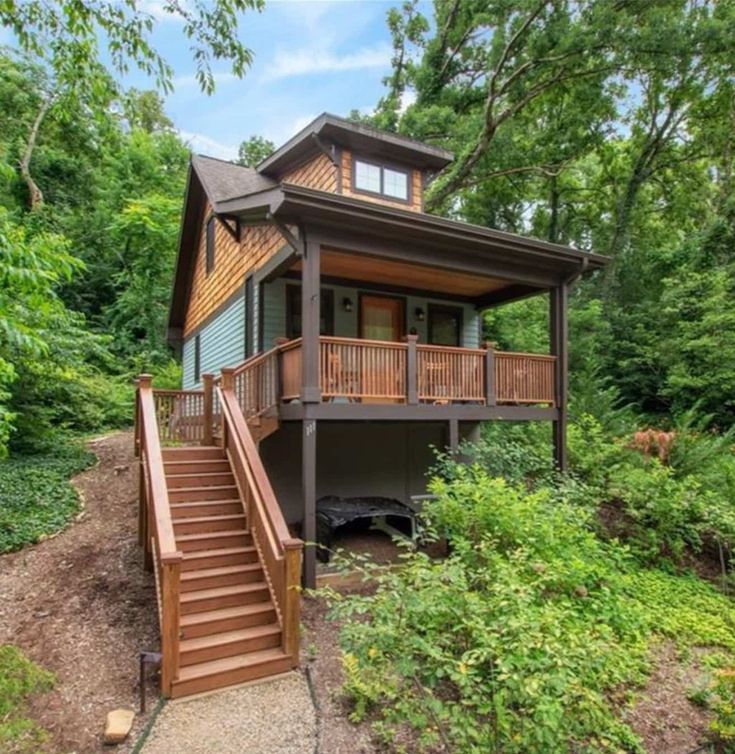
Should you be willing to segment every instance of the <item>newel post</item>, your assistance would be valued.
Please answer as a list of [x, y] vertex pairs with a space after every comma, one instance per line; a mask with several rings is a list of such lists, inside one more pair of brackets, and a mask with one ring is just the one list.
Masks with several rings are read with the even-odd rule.
[[202, 375], [203, 391], [203, 420], [204, 424], [203, 429], [202, 444], [210, 447], [213, 443], [213, 389], [214, 375], [210, 373], [206, 373]]
[[419, 403], [418, 392], [418, 378], [417, 355], [417, 345], [418, 335], [410, 334], [405, 337], [407, 344], [407, 373], [406, 377], [407, 393], [407, 403], [411, 405], [415, 405]]
[[[225, 392], [231, 392], [234, 388], [234, 369], [230, 367], [223, 367], [221, 370], [221, 375], [220, 388], [222, 392], [223, 401]], [[224, 419], [224, 406], [222, 406], [221, 439], [220, 441], [222, 449], [227, 447], [227, 423]]]
[[178, 678], [179, 672], [178, 664], [179, 660], [180, 625], [180, 591], [181, 553], [175, 553], [161, 558], [161, 611], [162, 618], [161, 635], [161, 648], [162, 652], [161, 667], [161, 683], [163, 696], [171, 697], [172, 693], [173, 682]]
[[486, 350], [485, 365], [485, 384], [486, 406], [497, 406], [497, 395], [495, 375], [495, 344], [490, 341], [486, 341], [484, 345]]
[[285, 584], [284, 607], [283, 646], [285, 652], [291, 656], [292, 666], [297, 667], [299, 663], [300, 624], [301, 582], [301, 559], [303, 547], [303, 542], [298, 539], [284, 540], [285, 556]]

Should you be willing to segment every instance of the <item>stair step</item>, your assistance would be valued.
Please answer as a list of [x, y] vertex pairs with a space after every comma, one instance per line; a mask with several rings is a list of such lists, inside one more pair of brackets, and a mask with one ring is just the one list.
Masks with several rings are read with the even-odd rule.
[[253, 626], [264, 625], [272, 623], [276, 620], [276, 613], [274, 605], [271, 601], [260, 602], [181, 615], [180, 626], [182, 639], [188, 639], [201, 636], [207, 636]]
[[230, 470], [230, 465], [227, 458], [221, 457], [220, 458], [204, 459], [199, 460], [195, 459], [168, 461], [164, 461], [164, 466], [166, 474], [173, 474], [195, 472], [200, 472], [204, 473], [211, 472], [220, 472]]
[[173, 682], [172, 697], [179, 697], [236, 684], [284, 672], [294, 667], [293, 657], [284, 653], [279, 647], [205, 662], [181, 668], [178, 679]]
[[256, 562], [227, 566], [184, 571], [181, 576], [181, 591], [186, 592], [217, 587], [263, 580], [263, 572], [260, 563]]
[[246, 530], [246, 518], [243, 512], [236, 514], [203, 516], [184, 518], [177, 518], [173, 519], [174, 530], [176, 535], [183, 534], [189, 534], [204, 533], [227, 530], [232, 531], [240, 529]]
[[202, 550], [214, 550], [219, 548], [246, 547], [252, 545], [252, 536], [244, 530], [240, 529], [188, 534], [175, 534], [177, 547], [183, 552], [188, 552]]
[[182, 570], [184, 572], [258, 562], [258, 554], [256, 549], [252, 544], [242, 547], [224, 547], [194, 550], [190, 551], [183, 551]]
[[201, 612], [221, 608], [266, 601], [270, 599], [270, 594], [266, 581], [258, 581], [249, 583], [232, 585], [205, 589], [189, 592], [185, 592], [180, 595], [180, 606], [182, 615], [194, 612]]
[[173, 461], [206, 460], [219, 459], [225, 458], [224, 450], [217, 446], [184, 446], [186, 447], [166, 448], [162, 448], [162, 457], [164, 462]]
[[237, 487], [233, 484], [231, 485], [219, 485], [201, 486], [169, 489], [168, 493], [170, 502], [200, 502], [208, 500], [229, 499], [238, 497]]
[[227, 515], [242, 513], [243, 507], [239, 498], [196, 502], [174, 503], [170, 504], [171, 516], [176, 524], [176, 519], [185, 518], [190, 518], [204, 516]]
[[281, 646], [281, 629], [277, 622], [205, 636], [182, 640], [180, 644], [180, 663], [182, 667], [218, 659], [262, 650]]
[[232, 486], [235, 482], [233, 474], [228, 468], [223, 471], [207, 472], [190, 471], [184, 473], [166, 474], [166, 481], [169, 490], [183, 488], [192, 488], [214, 486]]

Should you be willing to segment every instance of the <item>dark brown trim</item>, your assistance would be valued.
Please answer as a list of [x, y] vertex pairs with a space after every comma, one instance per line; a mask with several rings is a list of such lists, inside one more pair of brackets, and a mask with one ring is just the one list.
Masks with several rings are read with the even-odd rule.
[[568, 375], [568, 330], [567, 323], [568, 289], [566, 285], [562, 284], [551, 291], [549, 299], [550, 313], [550, 347], [551, 354], [556, 356], [555, 372], [556, 401], [559, 414], [558, 419], [554, 421], [553, 432], [554, 458], [557, 468], [561, 471], [565, 471], [567, 467], [566, 437], [567, 427]]
[[317, 422], [312, 419], [303, 421], [302, 432], [302, 485], [303, 515], [301, 536], [304, 541], [304, 587], [311, 589], [316, 588], [316, 475], [317, 453]]
[[489, 293], [476, 299], [474, 303], [479, 310], [485, 310], [501, 304], [520, 300], [546, 292], [547, 288], [516, 284]]
[[201, 334], [197, 333], [194, 338], [194, 382], [197, 383], [201, 380]]
[[251, 273], [246, 276], [243, 287], [244, 305], [244, 358], [247, 359], [256, 353], [258, 345], [254, 342], [255, 338], [254, 327], [255, 303], [254, 296], [255, 292], [254, 288], [255, 284], [253, 274]]
[[399, 301], [401, 304], [401, 314], [402, 318], [401, 327], [402, 332], [399, 333], [399, 339], [407, 334], [407, 325], [408, 321], [407, 314], [407, 300], [405, 297], [382, 293], [376, 293], [368, 291], [363, 291], [358, 290], [357, 337], [362, 339], [362, 329], [363, 321], [362, 302], [364, 297], [381, 298]]
[[235, 216], [223, 215], [218, 215], [218, 218], [230, 234], [235, 241], [239, 243], [241, 239], [241, 223], [239, 218]]
[[264, 318], [265, 306], [264, 302], [265, 292], [264, 284], [258, 280], [257, 276], [255, 276], [256, 288], [258, 295], [258, 331], [256, 347], [256, 351], [259, 353], [266, 350], [269, 350], [272, 344], [268, 344], [266, 348], [264, 341], [265, 323]]
[[320, 371], [320, 347], [319, 334], [321, 293], [320, 284], [320, 244], [318, 238], [306, 237], [306, 251], [303, 263], [301, 296], [302, 310], [301, 326], [302, 330], [302, 386], [301, 399], [302, 403], [321, 402]]
[[216, 263], [216, 228], [217, 220], [216, 215], [210, 212], [205, 225], [205, 268], [207, 276], [214, 271]]
[[[429, 302], [427, 305], [427, 340], [429, 344], [438, 345], [452, 345], [458, 347], [463, 346], [464, 324], [464, 310], [460, 307], [442, 304], [437, 304]], [[433, 332], [432, 313], [441, 312], [450, 314], [453, 316], [458, 316], [459, 324], [457, 335], [457, 342], [453, 344], [441, 344], [435, 343], [433, 336]]]
[[[412, 175], [413, 169], [402, 165], [366, 158], [359, 154], [352, 152], [350, 168], [351, 170], [351, 192], [357, 195], [362, 194], [379, 198], [384, 201], [394, 202], [400, 204], [412, 206], [413, 204]], [[380, 169], [380, 184], [381, 188], [379, 192], [358, 188], [356, 184], [356, 162], [360, 162]], [[384, 171], [386, 168], [395, 172], [405, 174], [407, 183], [407, 198], [405, 199], [386, 194], [384, 190]]]
[[309, 418], [322, 420], [347, 421], [427, 421], [442, 422], [455, 418], [460, 421], [556, 421], [560, 412], [554, 407], [501, 405], [493, 406], [458, 404], [437, 406], [428, 404], [412, 405], [404, 404], [323, 403], [319, 402], [307, 405], [298, 403], [287, 404], [280, 407], [280, 416], [283, 421], [297, 421]]
[[343, 151], [341, 147], [337, 145], [332, 145], [335, 150], [336, 166], [337, 170], [336, 179], [336, 193], [341, 194], [343, 193], [343, 168], [342, 164], [343, 156]]

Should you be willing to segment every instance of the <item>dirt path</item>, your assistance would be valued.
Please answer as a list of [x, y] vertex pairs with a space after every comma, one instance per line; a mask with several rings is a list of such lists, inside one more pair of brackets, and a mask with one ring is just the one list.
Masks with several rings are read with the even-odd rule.
[[[13, 642], [31, 658], [57, 675], [57, 688], [37, 702], [31, 713], [51, 734], [48, 750], [56, 754], [85, 754], [102, 751], [101, 737], [106, 713], [112, 708], [125, 707], [137, 710], [138, 653], [144, 649], [158, 649], [156, 614], [152, 576], [142, 570], [137, 542], [137, 476], [130, 433], [119, 433], [89, 443], [99, 460], [98, 465], [78, 476], [74, 482], [86, 502], [82, 518], [56, 537], [16, 553], [0, 556], [0, 643]], [[137, 715], [134, 733], [116, 752], [129, 752], [144, 721]], [[154, 706], [157, 690], [149, 683], [150, 707]]]

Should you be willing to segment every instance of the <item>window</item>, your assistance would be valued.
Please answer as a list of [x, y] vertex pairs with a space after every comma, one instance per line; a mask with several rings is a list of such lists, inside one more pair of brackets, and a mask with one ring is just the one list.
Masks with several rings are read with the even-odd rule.
[[215, 233], [216, 229], [215, 225], [216, 221], [216, 216], [211, 216], [208, 220], [206, 226], [206, 270], [208, 274], [214, 269], [215, 263]]
[[409, 172], [356, 159], [354, 163], [354, 190], [379, 194], [403, 201], [409, 201]]
[[[288, 285], [286, 291], [287, 296], [286, 305], [286, 336], [290, 339], [301, 337], [302, 333], [301, 320], [301, 287], [296, 285]], [[332, 289], [320, 289], [320, 335], [334, 335], [334, 298]]]
[[462, 309], [458, 307], [444, 306], [429, 304], [428, 309], [428, 339], [430, 344], [460, 347], [463, 318]]
[[199, 383], [201, 375], [201, 343], [200, 334], [196, 334], [194, 341], [194, 381]]

